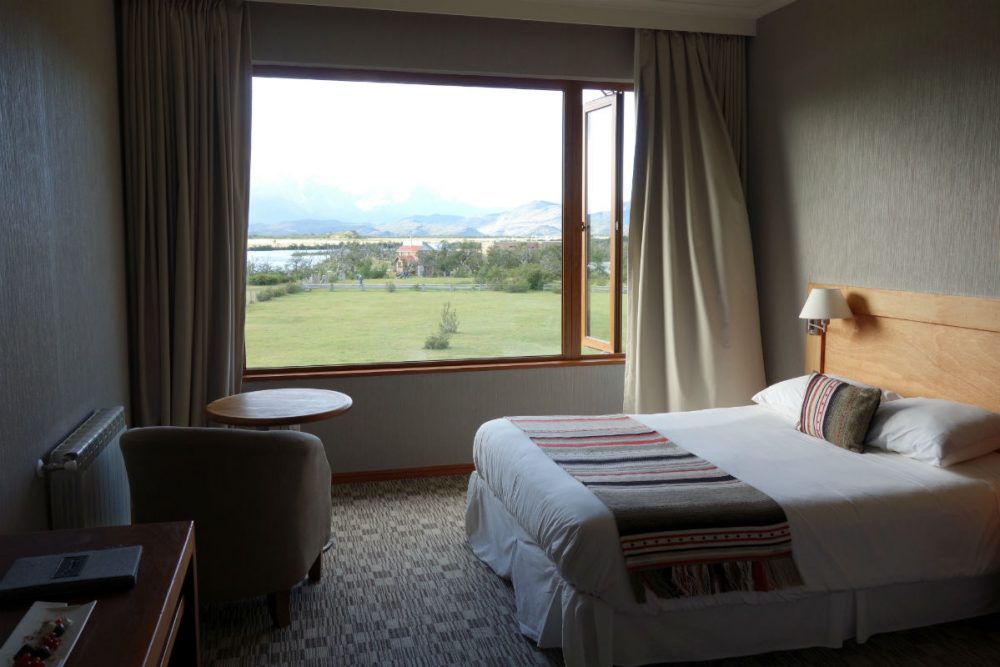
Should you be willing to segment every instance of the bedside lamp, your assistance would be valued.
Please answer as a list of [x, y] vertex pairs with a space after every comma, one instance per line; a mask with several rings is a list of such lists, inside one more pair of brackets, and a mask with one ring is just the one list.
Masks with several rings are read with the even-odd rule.
[[852, 318], [852, 313], [849, 306], [840, 289], [834, 288], [812, 288], [799, 317], [807, 320], [807, 334], [821, 336], [820, 345], [820, 363], [819, 372], [825, 372], [825, 337], [830, 319]]

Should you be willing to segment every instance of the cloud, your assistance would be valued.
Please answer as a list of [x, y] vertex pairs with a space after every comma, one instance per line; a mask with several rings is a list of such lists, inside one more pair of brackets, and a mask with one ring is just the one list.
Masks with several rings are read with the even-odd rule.
[[538, 199], [559, 201], [562, 187], [561, 92], [546, 91], [262, 78], [254, 78], [251, 191], [281, 196], [307, 209], [324, 205], [304, 199], [330, 189], [355, 195], [357, 209], [367, 211], [402, 202], [419, 189], [476, 208], [503, 208]]

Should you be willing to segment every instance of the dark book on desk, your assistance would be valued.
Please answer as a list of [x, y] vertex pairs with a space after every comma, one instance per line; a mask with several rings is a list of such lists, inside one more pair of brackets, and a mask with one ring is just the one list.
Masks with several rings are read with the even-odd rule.
[[16, 559], [0, 581], [0, 599], [23, 598], [44, 595], [64, 595], [135, 586], [142, 549], [141, 544], [97, 550], [26, 557]]

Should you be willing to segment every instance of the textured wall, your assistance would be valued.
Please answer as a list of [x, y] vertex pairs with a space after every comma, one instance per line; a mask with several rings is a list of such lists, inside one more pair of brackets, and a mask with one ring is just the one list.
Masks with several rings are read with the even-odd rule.
[[621, 412], [623, 397], [623, 365], [484, 371], [348, 378], [333, 380], [246, 383], [243, 391], [290, 386], [304, 386], [342, 391], [353, 397], [354, 404], [350, 412], [328, 421], [305, 425], [304, 430], [314, 433], [324, 440], [333, 472], [346, 472], [471, 463], [473, 438], [478, 425], [492, 418], [523, 414], [595, 414]]
[[124, 403], [127, 391], [123, 251], [113, 0], [0, 2], [0, 300], [0, 532], [46, 528], [45, 484], [34, 477], [34, 462], [77, 425], [93, 408]]
[[529, 76], [631, 81], [633, 61], [633, 29], [385, 11], [378, 11], [281, 4], [252, 3], [251, 8], [254, 63], [312, 65], [445, 73], [514, 74]]
[[770, 382], [802, 372], [804, 327], [797, 318], [809, 280], [904, 290], [1000, 297], [1000, 3], [995, 0], [799, 0], [759, 21], [757, 37], [751, 40], [749, 78], [750, 143], [749, 200], [768, 377]]

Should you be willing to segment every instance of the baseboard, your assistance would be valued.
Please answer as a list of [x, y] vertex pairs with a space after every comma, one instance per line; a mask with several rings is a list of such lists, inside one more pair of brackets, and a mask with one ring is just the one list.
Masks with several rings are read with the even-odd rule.
[[389, 469], [336, 473], [332, 473], [332, 484], [342, 484], [393, 480], [469, 474], [474, 470], [474, 464], [457, 464], [453, 465], [447, 465], [397, 469]]

